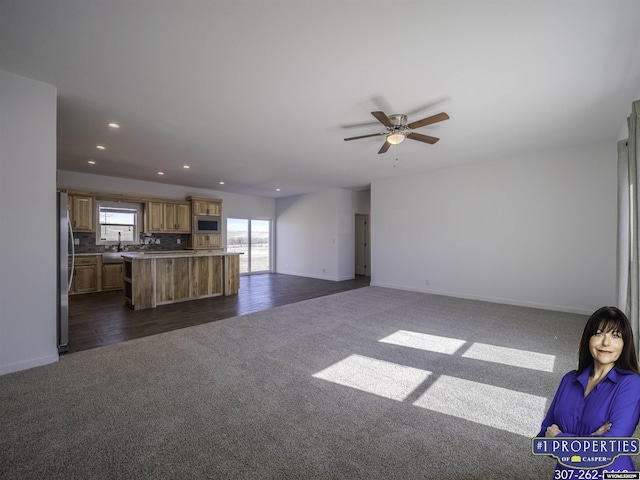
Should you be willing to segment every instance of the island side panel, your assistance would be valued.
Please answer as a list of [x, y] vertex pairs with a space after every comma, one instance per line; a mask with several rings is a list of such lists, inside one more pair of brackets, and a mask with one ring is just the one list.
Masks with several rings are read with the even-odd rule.
[[239, 259], [239, 255], [225, 255], [224, 260], [225, 267], [224, 270], [225, 275], [224, 296], [238, 294], [240, 286], [240, 275], [239, 270], [240, 264]]
[[145, 309], [154, 307], [153, 300], [153, 282], [152, 261], [149, 259], [135, 259], [131, 262], [132, 271], [131, 282], [132, 304], [135, 310]]
[[190, 298], [191, 270], [191, 258], [182, 257], [180, 258], [175, 258], [173, 263], [174, 293], [174, 301], [182, 301]]
[[192, 258], [192, 298], [197, 298], [221, 295], [223, 294], [223, 258], [219, 256], [205, 256], [201, 257]]
[[190, 258], [155, 258], [156, 267], [155, 276], [156, 305], [177, 302], [189, 299], [190, 293]]

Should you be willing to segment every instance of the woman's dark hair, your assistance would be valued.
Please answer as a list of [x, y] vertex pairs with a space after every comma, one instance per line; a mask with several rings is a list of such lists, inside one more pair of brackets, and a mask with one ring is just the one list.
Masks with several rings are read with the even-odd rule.
[[615, 365], [618, 368], [631, 371], [640, 374], [635, 346], [633, 333], [630, 322], [624, 313], [615, 307], [602, 307], [593, 313], [586, 324], [580, 341], [579, 352], [578, 373], [582, 372], [593, 364], [593, 358], [590, 352], [589, 346], [589, 342], [592, 336], [599, 330], [603, 332], [619, 332], [623, 340], [623, 348], [620, 356]]

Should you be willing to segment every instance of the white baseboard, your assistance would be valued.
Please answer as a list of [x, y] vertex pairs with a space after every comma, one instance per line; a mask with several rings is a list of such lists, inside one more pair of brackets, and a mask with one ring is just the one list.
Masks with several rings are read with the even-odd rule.
[[543, 304], [539, 303], [516, 300], [482, 296], [465, 294], [454, 292], [441, 291], [430, 289], [424, 289], [412, 288], [404, 286], [375, 282], [371, 281], [370, 286], [374, 286], [401, 290], [418, 292], [464, 299], [482, 301], [501, 304], [549, 310], [567, 313], [571, 313], [590, 316], [594, 311], [588, 310], [565, 306]]
[[297, 276], [309, 278], [319, 279], [323, 280], [336, 281], [353, 280], [355, 277], [355, 275], [347, 276], [342, 276], [336, 277], [325, 275], [319, 275], [304, 273], [288, 271], [284, 272], [278, 271], [277, 273], [287, 275]]
[[25, 370], [57, 362], [59, 360], [59, 356], [57, 355], [53, 355], [16, 363], [7, 365], [0, 365], [0, 376], [12, 373], [19, 371]]

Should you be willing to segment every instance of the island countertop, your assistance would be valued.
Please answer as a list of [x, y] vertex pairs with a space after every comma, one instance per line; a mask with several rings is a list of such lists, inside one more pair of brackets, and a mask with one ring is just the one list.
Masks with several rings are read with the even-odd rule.
[[133, 252], [119, 252], [123, 258], [140, 259], [163, 258], [186, 257], [221, 256], [239, 255], [243, 252], [230, 252], [219, 250], [178, 250], [176, 251], [149, 251], [143, 252], [139, 251]]
[[237, 294], [240, 285], [239, 260], [241, 253], [227, 252], [220, 250], [181, 250], [179, 251], [133, 252], [120, 252], [124, 265], [124, 289], [125, 301], [136, 310], [150, 308], [165, 304], [192, 300], [201, 298], [224, 295], [224, 296]]

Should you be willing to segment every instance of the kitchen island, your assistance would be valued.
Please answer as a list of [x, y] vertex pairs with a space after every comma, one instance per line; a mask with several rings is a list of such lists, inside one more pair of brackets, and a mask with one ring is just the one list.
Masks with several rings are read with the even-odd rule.
[[136, 310], [152, 308], [160, 305], [222, 295], [226, 296], [238, 293], [240, 280], [239, 267], [239, 253], [231, 253], [220, 251], [183, 250], [172, 252], [122, 252], [124, 263], [124, 294], [126, 303]]

